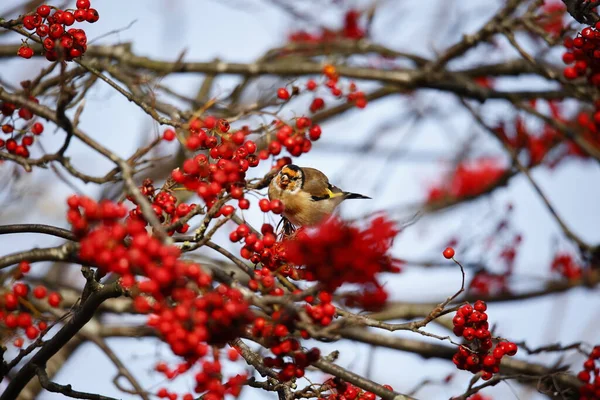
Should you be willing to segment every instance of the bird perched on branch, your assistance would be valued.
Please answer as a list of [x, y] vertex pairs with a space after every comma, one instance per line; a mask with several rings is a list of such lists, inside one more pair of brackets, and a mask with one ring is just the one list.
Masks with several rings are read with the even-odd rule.
[[289, 164], [283, 167], [270, 183], [268, 193], [270, 200], [280, 200], [284, 206], [283, 216], [292, 224], [296, 226], [309, 226], [317, 224], [333, 212], [336, 207], [346, 199], [370, 199], [370, 197], [355, 193], [347, 192], [331, 184], [325, 174], [316, 169]]

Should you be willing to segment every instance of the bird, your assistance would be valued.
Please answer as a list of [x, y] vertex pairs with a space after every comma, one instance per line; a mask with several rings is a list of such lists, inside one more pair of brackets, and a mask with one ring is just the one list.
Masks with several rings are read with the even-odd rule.
[[288, 164], [281, 169], [269, 184], [268, 195], [270, 200], [280, 200], [284, 206], [283, 217], [295, 226], [313, 226], [324, 220], [327, 216], [331, 215], [338, 205], [348, 199], [371, 199], [370, 197], [356, 193], [347, 192], [331, 184], [327, 176], [318, 169], [307, 167], [302, 167], [292, 164]]

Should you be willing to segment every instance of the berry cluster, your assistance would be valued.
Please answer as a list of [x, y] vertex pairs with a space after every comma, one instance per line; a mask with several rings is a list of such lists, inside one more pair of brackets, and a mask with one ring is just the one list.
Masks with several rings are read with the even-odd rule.
[[[77, 0], [75, 10], [63, 10], [47, 5], [40, 5], [34, 13], [23, 17], [23, 25], [25, 29], [32, 31], [41, 39], [46, 59], [50, 61], [55, 61], [60, 58], [70, 62], [75, 58], [82, 56], [87, 49], [87, 37], [85, 31], [81, 29], [72, 28], [68, 28], [76, 22], [85, 22], [93, 23], [99, 20], [99, 15], [96, 9], [91, 8], [90, 0]], [[23, 44], [18, 51], [18, 55], [24, 58], [32, 58], [34, 51], [27, 44]]]
[[[176, 305], [172, 307], [163, 306], [161, 310], [151, 317], [149, 325], [155, 327], [170, 345], [174, 353], [189, 360], [197, 359], [206, 355], [207, 347], [205, 343], [222, 347], [229, 341], [242, 335], [246, 326], [254, 320], [254, 315], [239, 290], [220, 284], [216, 289], [207, 291], [199, 297], [193, 290], [180, 289], [171, 296], [178, 300]], [[143, 286], [140, 282], [140, 290], [144, 289], [151, 294], [155, 294], [157, 289], [151, 283]]]
[[[161, 223], [168, 222], [174, 224], [178, 222], [180, 218], [184, 217], [188, 214], [195, 208], [195, 204], [191, 204], [181, 203], [177, 205], [177, 199], [173, 194], [165, 190], [161, 190], [157, 192], [150, 179], [145, 179], [140, 188], [141, 193], [148, 198], [151, 203], [155, 214]], [[129, 211], [130, 218], [137, 219], [146, 222], [139, 204], [137, 207]], [[173, 230], [167, 233], [172, 236], [175, 232], [182, 233], [186, 233], [190, 226], [186, 223]], [[128, 196], [127, 199], [132, 202], [137, 204], [132, 196]]]
[[[0, 138], [0, 149], [5, 147], [8, 152], [15, 155], [27, 158], [31, 155], [28, 148], [34, 143], [35, 137], [41, 135], [44, 130], [44, 125], [39, 122], [32, 123], [34, 116], [31, 110], [25, 107], [18, 108], [15, 104], [7, 102], [0, 103], [1, 125], [2, 133], [12, 136], [8, 139]], [[16, 124], [20, 118], [26, 124], [21, 128], [16, 128]], [[35, 98], [31, 96], [30, 100], [38, 103], [39, 101]], [[21, 143], [17, 142], [19, 138]]]
[[[297, 317], [285, 313], [281, 311], [277, 311], [272, 314], [272, 322], [260, 317], [255, 319], [252, 329], [253, 336], [264, 339], [265, 345], [272, 353], [276, 357], [265, 357], [263, 361], [267, 367], [279, 370], [278, 377], [281, 381], [287, 381], [304, 376], [306, 368], [312, 363], [316, 361], [320, 358], [320, 351], [317, 347], [309, 350], [303, 350], [298, 340], [290, 336], [290, 329], [293, 329], [293, 324]], [[301, 332], [301, 337], [308, 338], [308, 334], [305, 331]]]
[[541, 13], [539, 22], [539, 26], [547, 33], [557, 38], [560, 37], [566, 24], [564, 18], [567, 10], [565, 4], [559, 0], [554, 0], [552, 1], [545, 1], [540, 8], [541, 8]]
[[[45, 331], [48, 326], [44, 316], [33, 313], [34, 307], [31, 303], [32, 299], [42, 300], [46, 299], [48, 305], [54, 308], [58, 308], [62, 300], [59, 293], [55, 292], [48, 293], [47, 287], [41, 285], [37, 286], [31, 290], [30, 286], [23, 282], [15, 282], [12, 287], [12, 290], [0, 294], [0, 322], [9, 333], [9, 336], [16, 336], [12, 344], [18, 348], [23, 346], [25, 339], [22, 334], [28, 339], [33, 341], [38, 338], [41, 332]], [[13, 275], [16, 277], [21, 277], [29, 272], [31, 267], [27, 261], [22, 261]]]
[[582, 276], [582, 268], [576, 261], [573, 255], [568, 253], [560, 252], [555, 255], [551, 265], [551, 271], [555, 272], [559, 274], [563, 277], [569, 280], [578, 279]]
[[274, 135], [270, 136], [271, 140], [267, 150], [263, 150], [259, 152], [259, 156], [262, 160], [268, 158], [269, 154], [274, 155], [279, 155], [284, 147], [291, 155], [297, 157], [310, 151], [312, 147], [312, 141], [318, 140], [321, 135], [321, 129], [319, 125], [314, 125], [309, 117], [300, 117], [296, 119], [295, 127], [279, 121], [276, 126], [277, 130]]
[[506, 168], [502, 166], [497, 160], [484, 158], [475, 160], [460, 162], [448, 180], [448, 183], [437, 185], [429, 189], [427, 203], [442, 201], [447, 198], [451, 199], [475, 196], [484, 192], [499, 181], [506, 173]]
[[346, 306], [359, 308], [366, 311], [379, 311], [385, 306], [388, 296], [388, 295], [384, 288], [378, 282], [374, 282], [363, 286], [362, 291], [346, 294], [344, 299]]
[[316, 44], [326, 42], [332, 42], [341, 39], [359, 40], [365, 37], [365, 30], [359, 25], [360, 12], [356, 10], [348, 10], [344, 16], [344, 25], [338, 32], [323, 28], [318, 34], [312, 34], [305, 31], [300, 31], [294, 32], [289, 35], [289, 42], [312, 43]]
[[[378, 397], [373, 393], [362, 389], [337, 377], [335, 377], [328, 380], [323, 384], [322, 389], [325, 389], [331, 393], [327, 394], [322, 394], [317, 400], [374, 400]], [[393, 388], [389, 385], [383, 385], [387, 389], [393, 392]]]
[[[232, 242], [244, 241], [244, 245], [240, 251], [241, 257], [250, 261], [254, 264], [262, 263], [264, 267], [264, 278], [267, 279], [266, 276], [272, 277], [270, 272], [276, 270], [281, 267], [284, 260], [282, 257], [282, 247], [276, 238], [273, 226], [265, 223], [261, 228], [262, 238], [258, 234], [252, 232], [248, 225], [244, 224], [239, 225], [236, 230], [231, 232], [229, 237]], [[268, 280], [262, 283], [267, 287], [271, 287], [273, 283]]]
[[509, 278], [510, 276], [505, 273], [497, 274], [482, 270], [475, 273], [469, 284], [469, 292], [476, 295], [488, 296], [492, 294], [509, 293]]
[[[161, 367], [161, 371], [170, 379], [187, 370], [201, 359], [202, 370], [196, 374], [196, 393], [203, 393], [206, 399], [221, 399], [227, 394], [238, 395], [246, 378], [238, 376], [231, 378], [223, 383], [220, 363], [216, 354], [213, 362], [204, 359], [212, 346], [222, 347], [229, 341], [242, 335], [247, 325], [253, 323], [254, 315], [239, 290], [223, 285], [212, 289], [212, 278], [196, 264], [180, 260], [180, 248], [163, 244], [145, 231], [146, 224], [133, 208], [125, 222], [120, 221], [128, 214], [123, 205], [104, 200], [99, 203], [87, 197], [71, 196], [68, 200], [69, 209], [67, 218], [80, 238], [80, 258], [97, 266], [104, 271], [118, 274], [122, 285], [130, 290], [136, 311], [150, 314], [147, 324], [157, 330], [161, 337], [170, 347], [173, 353], [186, 361], [174, 371]], [[153, 198], [153, 207], [159, 207], [162, 213], [178, 216], [177, 211], [181, 205], [175, 206], [175, 200], [161, 192], [154, 196], [154, 189], [150, 182], [145, 182], [141, 189], [142, 193]], [[159, 397], [171, 398], [173, 394], [165, 390], [160, 390]], [[135, 278], [140, 275], [146, 278]]]
[[[200, 370], [194, 376], [196, 384], [194, 391], [198, 393], [205, 393], [201, 398], [207, 400], [223, 400], [227, 394], [238, 398], [243, 386], [247, 381], [247, 376], [244, 374], [232, 376], [224, 382], [222, 380], [222, 365], [220, 359], [220, 352], [217, 350], [213, 350], [213, 361], [205, 360], [199, 363]], [[172, 380], [181, 374], [189, 371], [194, 366], [188, 362], [180, 364], [175, 368], [171, 369], [163, 362], [159, 362], [154, 369], [164, 375], [167, 379]], [[192, 400], [198, 397], [190, 393], [186, 393], [180, 397], [177, 393], [169, 392], [167, 388], [163, 387], [156, 392], [156, 397], [174, 400], [180, 398], [183, 400]]]
[[573, 65], [565, 68], [563, 72], [565, 77], [570, 80], [585, 76], [592, 85], [596, 86], [600, 86], [600, 51], [600, 22], [593, 27], [587, 27], [582, 29], [575, 38], [565, 38], [564, 45], [567, 50], [563, 55], [563, 62], [568, 65]]
[[[327, 79], [322, 86], [326, 88], [335, 99], [340, 98], [345, 95], [347, 102], [353, 104], [358, 108], [365, 108], [367, 104], [367, 99], [365, 93], [358, 90], [355, 83], [351, 82], [346, 89], [340, 87], [339, 78], [334, 66], [328, 64], [325, 68], [323, 73]], [[325, 108], [326, 103], [322, 96], [315, 96], [311, 102], [309, 109], [312, 114]], [[291, 95], [286, 88], [279, 88], [276, 95], [281, 99], [286, 101], [290, 99]], [[317, 90], [318, 86], [315, 80], [309, 79], [306, 84], [306, 90], [313, 92]], [[320, 131], [315, 127], [313, 132], [309, 132], [311, 140], [317, 140], [320, 136]], [[300, 92], [300, 88], [294, 87], [293, 91], [294, 95]]]
[[468, 345], [461, 345], [453, 357], [454, 364], [460, 369], [467, 370], [473, 373], [481, 372], [482, 379], [487, 380], [491, 379], [492, 375], [498, 372], [501, 360], [504, 355], [512, 356], [516, 354], [518, 348], [514, 343], [501, 341], [497, 343], [495, 349], [489, 329], [488, 317], [486, 313], [487, 306], [484, 301], [479, 300], [472, 306], [468, 304], [461, 306], [453, 319], [454, 328], [453, 331], [458, 336], [462, 336], [468, 343]]
[[319, 299], [319, 303], [315, 305], [311, 305], [313, 299], [311, 298], [306, 299], [307, 303], [310, 303], [305, 306], [305, 309], [309, 317], [316, 323], [322, 326], [326, 326], [330, 324], [336, 313], [336, 308], [331, 302], [333, 298], [332, 294], [326, 291], [322, 291], [318, 293], [317, 298]]
[[583, 384], [580, 388], [580, 400], [595, 400], [600, 399], [600, 346], [595, 346], [583, 364], [583, 369], [578, 373], [577, 377]]
[[[241, 209], [247, 209], [250, 204], [244, 197], [245, 175], [247, 170], [251, 167], [256, 167], [260, 160], [255, 154], [257, 148], [256, 143], [250, 140], [246, 140], [246, 136], [250, 133], [249, 128], [245, 127], [233, 133], [228, 133], [231, 125], [224, 119], [216, 119], [210, 115], [204, 119], [194, 118], [189, 122], [189, 135], [185, 144], [191, 151], [204, 150], [209, 150], [209, 155], [198, 154], [191, 158], [184, 161], [183, 166], [172, 171], [171, 177], [176, 183], [181, 184], [191, 191], [195, 191], [205, 202], [210, 209], [225, 188], [232, 198], [238, 200], [238, 204]], [[225, 206], [220, 212], [225, 215], [231, 214], [235, 209], [231, 206]], [[168, 138], [173, 136], [175, 132], [167, 134], [167, 130], [164, 135]], [[211, 162], [212, 158], [217, 162]]]
[[388, 221], [383, 217], [378, 217], [371, 221], [371, 225], [363, 229], [349, 225], [337, 218], [330, 218], [313, 229], [304, 229], [297, 231], [295, 237], [286, 243], [287, 258], [289, 262], [297, 266], [303, 273], [303, 278], [312, 281], [319, 281], [327, 291], [333, 291], [345, 283], [365, 284], [376, 282], [376, 274], [383, 272], [399, 272], [398, 262], [389, 257], [387, 253], [391, 246], [392, 240], [398, 232], [392, 222]]

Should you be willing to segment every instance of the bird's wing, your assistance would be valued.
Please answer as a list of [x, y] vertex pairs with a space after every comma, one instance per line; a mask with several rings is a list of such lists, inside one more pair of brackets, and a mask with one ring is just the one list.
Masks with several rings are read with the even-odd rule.
[[303, 190], [311, 195], [312, 199], [316, 201], [329, 199], [343, 195], [343, 191], [329, 183], [327, 176], [317, 169], [305, 167], [302, 168], [304, 175], [304, 183]]

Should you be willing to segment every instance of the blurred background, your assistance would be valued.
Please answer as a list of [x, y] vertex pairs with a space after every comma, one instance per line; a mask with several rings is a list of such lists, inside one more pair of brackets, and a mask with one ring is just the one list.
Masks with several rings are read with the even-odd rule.
[[[457, 160], [491, 158], [506, 166], [510, 161], [499, 144], [479, 128], [454, 95], [433, 90], [419, 90], [370, 102], [364, 110], [352, 109], [322, 124], [323, 134], [311, 152], [296, 159], [295, 164], [319, 168], [338, 186], [373, 197], [371, 201], [346, 202], [341, 211], [344, 218], [361, 219], [383, 210], [402, 225], [412, 221], [394, 243], [394, 256], [410, 262], [399, 275], [382, 277], [391, 301], [414, 303], [439, 302], [460, 288], [460, 273], [455, 265], [445, 262], [441, 251], [450, 243], [456, 243], [457, 259], [469, 266], [467, 276], [470, 281], [480, 265], [500, 274], [506, 271], [504, 251], [520, 235], [509, 285], [517, 292], [539, 288], [553, 278], [550, 266], [557, 250], [577, 254], [529, 182], [522, 175], [510, 179], [507, 185], [475, 200], [433, 212], [422, 210], [432, 188], [446, 181]], [[163, 60], [253, 62], [272, 49], [283, 45], [291, 33], [305, 30], [318, 33], [321, 28], [340, 29], [348, 9], [365, 10], [377, 7], [369, 26], [370, 40], [396, 50], [430, 58], [481, 26], [505, 2], [469, 0], [384, 1], [174, 0], [93, 1], [101, 20], [85, 29], [91, 44], [131, 43], [133, 53]], [[599, 289], [576, 288], [565, 292], [518, 301], [500, 301], [489, 304], [488, 313], [498, 335], [534, 347], [559, 342], [566, 345], [578, 341], [597, 344], [600, 327]], [[473, 374], [457, 370], [451, 362], [344, 341], [317, 344], [323, 352], [340, 350], [339, 365], [407, 394], [419, 386], [415, 396], [421, 399], [445, 399], [464, 392]], [[65, 198], [76, 191], [97, 198], [111, 194], [94, 183], [86, 184], [51, 169], [26, 172], [10, 163], [0, 164], [0, 224], [41, 222], [67, 228]], [[560, 163], [556, 168], [538, 167], [531, 174], [569, 227], [588, 243], [600, 243], [599, 182], [600, 170], [596, 162], [573, 158]], [[88, 94], [80, 128], [120, 156], [128, 157], [140, 146], [161, 135], [164, 129], [107, 85], [97, 84]], [[71, 383], [76, 389], [124, 399], [134, 398], [112, 384], [117, 369], [93, 343], [80, 346], [55, 377], [56, 383]], [[112, 338], [107, 343], [128, 365], [147, 391], [163, 386], [162, 376], [152, 371], [157, 360], [175, 360], [165, 345], [151, 338]], [[13, 85], [30, 78], [48, 63], [44, 59], [25, 60], [16, 57], [0, 59], [0, 83]], [[73, 164], [88, 174], [103, 175], [111, 168], [110, 163], [87, 150], [81, 142], [74, 142], [68, 151]], [[516, 52], [502, 40], [466, 54], [452, 68], [510, 58]], [[61, 243], [48, 235], [2, 235], [0, 242], [0, 254]], [[186, 97], [195, 97], [205, 77], [196, 73], [165, 76], [159, 83]], [[239, 101], [249, 105], [292, 81], [272, 76], [254, 80]], [[541, 399], [533, 387], [503, 382], [482, 392], [496, 399]], [[175, 158], [178, 144], [165, 142], [159, 146], [154, 171], [157, 180]], [[490, 101], [480, 110], [489, 122], [510, 119], [515, 114], [505, 103]], [[225, 99], [242, 79], [235, 76], [218, 76], [210, 94], [217, 99]], [[495, 82], [503, 88], [539, 88], [546, 84], [528, 76]], [[282, 109], [280, 116], [290, 118], [306, 111], [311, 99], [301, 98]], [[60, 275], [80, 288], [83, 280], [77, 266], [60, 268]], [[39, 142], [47, 153], [60, 147], [59, 135], [49, 130]], [[193, 388], [191, 376], [180, 377], [168, 386], [182, 393]], [[385, 68], [398, 64], [375, 57], [363, 57], [358, 63]], [[276, 398], [271, 394], [247, 387], [241, 399]], [[526, 359], [550, 365], [557, 361], [557, 354], [539, 354]], [[23, 3], [15, 0], [1, 1], [0, 16], [15, 17], [6, 13]], [[258, 225], [265, 217], [254, 206], [243, 216]], [[238, 253], [238, 246], [229, 242], [226, 229], [214, 240]], [[584, 359], [575, 352], [567, 352], [562, 362], [579, 364]], [[0, 44], [20, 42], [16, 34], [2, 34]], [[57, 399], [63, 396], [42, 391], [38, 399]], [[371, 82], [359, 82], [360, 90], [367, 91], [378, 86]], [[559, 63], [561, 53], [553, 50], [544, 56]], [[430, 341], [415, 334], [398, 332], [392, 335]], [[45, 273], [50, 266], [43, 263], [34, 265], [35, 273]], [[429, 332], [447, 335], [440, 326], [428, 325]], [[316, 372], [308, 375], [313, 381], [323, 381], [324, 375]], [[140, 323], [140, 318], [128, 315], [126, 322]], [[251, 173], [261, 176], [268, 171], [260, 167]], [[441, 382], [452, 373], [454, 378], [446, 385]], [[226, 367], [238, 372], [239, 364]], [[294, 84], [305, 85], [305, 77]]]

